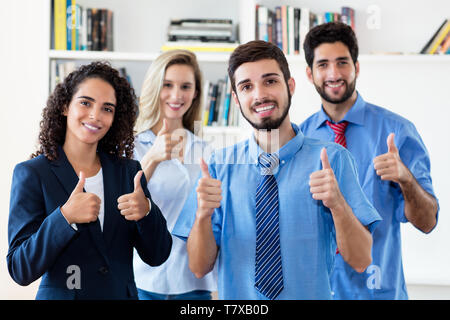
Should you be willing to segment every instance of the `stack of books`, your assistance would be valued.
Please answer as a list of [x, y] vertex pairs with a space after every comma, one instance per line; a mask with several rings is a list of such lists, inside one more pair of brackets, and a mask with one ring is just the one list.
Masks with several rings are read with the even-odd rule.
[[101, 51], [113, 51], [113, 12], [107, 9], [91, 8], [86, 8], [81, 6], [74, 0], [52, 0], [52, 49], [59, 50], [78, 50]]
[[426, 44], [423, 48], [420, 53], [423, 54], [450, 54], [450, 19], [445, 19], [433, 36]]
[[298, 8], [286, 5], [278, 6], [273, 11], [262, 5], [256, 5], [255, 39], [262, 40], [273, 43], [279, 47], [286, 54], [291, 54], [296, 55], [300, 54], [303, 49], [303, 42], [309, 30], [315, 26], [323, 23], [335, 21], [340, 21], [349, 25], [355, 30], [355, 10], [349, 7], [342, 7], [340, 13], [336, 12], [327, 12], [323, 14], [316, 14], [312, 12], [307, 7]]
[[196, 52], [230, 52], [234, 50], [238, 44], [235, 39], [235, 34], [232, 20], [228, 19], [171, 19], [168, 29], [168, 41], [162, 46], [162, 50], [165, 51], [175, 49], [184, 49]]

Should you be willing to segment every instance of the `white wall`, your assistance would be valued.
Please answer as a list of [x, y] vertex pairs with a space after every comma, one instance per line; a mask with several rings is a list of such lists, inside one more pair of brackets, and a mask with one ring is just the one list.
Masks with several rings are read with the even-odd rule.
[[42, 85], [46, 72], [46, 27], [44, 23], [48, 14], [42, 1], [23, 0], [21, 1], [1, 1], [0, 20], [0, 38], [3, 44], [0, 51], [0, 61], [2, 74], [0, 78], [0, 110], [1, 114], [0, 137], [2, 137], [2, 146], [3, 154], [0, 160], [0, 224], [0, 290], [0, 299], [33, 299], [36, 291], [36, 284], [26, 288], [19, 287], [11, 279], [6, 267], [6, 258], [8, 246], [7, 239], [7, 225], [9, 209], [9, 200], [12, 172], [15, 164], [27, 159], [35, 147], [41, 111], [45, 103], [46, 93]]

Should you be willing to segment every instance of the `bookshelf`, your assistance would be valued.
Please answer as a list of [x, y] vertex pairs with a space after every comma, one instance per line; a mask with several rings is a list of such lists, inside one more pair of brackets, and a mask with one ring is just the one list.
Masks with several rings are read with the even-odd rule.
[[[282, 2], [271, 0], [233, 0], [223, 3], [219, 1], [197, 0], [191, 5], [180, 5], [180, 1], [168, 0], [163, 4], [157, 5], [153, 2], [135, 0], [125, 3], [119, 0], [77, 0], [77, 4], [87, 7], [106, 8], [114, 11], [114, 30], [113, 35], [114, 51], [65, 51], [48, 49], [48, 70], [52, 61], [76, 61], [77, 65], [99, 59], [108, 60], [115, 66], [125, 66], [131, 77], [135, 90], [139, 94], [141, 84], [147, 68], [158, 55], [161, 47], [166, 42], [166, 30], [170, 19], [187, 17], [202, 18], [212, 18], [210, 13], [214, 12], [214, 18], [230, 19], [239, 24], [239, 37], [242, 44], [255, 38], [255, 21], [256, 15], [255, 8], [257, 4], [273, 9], [277, 6], [284, 4], [299, 7], [308, 7], [312, 13], [320, 13], [331, 10], [338, 11], [341, 6], [353, 6], [357, 13], [357, 24], [356, 29], [361, 39], [365, 39], [367, 34], [360, 18], [365, 15], [366, 8], [356, 1], [323, 1], [319, 4], [314, 1], [307, 1], [298, 2], [286, 0]], [[196, 53], [204, 74], [204, 78], [214, 82], [226, 74], [226, 65], [229, 57], [229, 53]], [[371, 46], [360, 42], [361, 51], [360, 61], [369, 62], [391, 61], [406, 62], [429, 61], [430, 63], [448, 61], [446, 57], [429, 57], [406, 55], [370, 55]], [[303, 55], [287, 55], [291, 68], [304, 68], [305, 64]], [[215, 135], [220, 132], [237, 134], [240, 130], [228, 130], [223, 127], [213, 129], [205, 127], [204, 133], [214, 132]], [[384, 9], [385, 5], [383, 0], [379, 0], [374, 3]], [[50, 14], [52, 0], [46, 0]], [[158, 30], [150, 35], [146, 30]], [[49, 23], [49, 36], [52, 31]], [[377, 44], [378, 48], [385, 45]], [[49, 83], [47, 93], [51, 87]], [[421, 41], [417, 46], [422, 46]], [[131, 32], [134, 36], [130, 37]]]

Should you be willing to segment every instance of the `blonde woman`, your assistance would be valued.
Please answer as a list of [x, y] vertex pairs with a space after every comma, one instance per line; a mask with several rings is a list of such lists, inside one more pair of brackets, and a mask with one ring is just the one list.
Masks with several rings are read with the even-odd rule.
[[[195, 120], [200, 122], [202, 90], [202, 77], [195, 54], [184, 50], [173, 50], [161, 54], [151, 65], [144, 80], [139, 103], [139, 114], [135, 128], [137, 134], [135, 142], [134, 158], [140, 162], [147, 180], [149, 189], [155, 202], [161, 210], [167, 221], [168, 230], [172, 230], [188, 196], [194, 187], [195, 182], [201, 171], [198, 161], [199, 157], [204, 156], [208, 153], [206, 143], [194, 135]], [[216, 280], [215, 271], [200, 279], [196, 278], [189, 268], [186, 244], [183, 240], [173, 237], [172, 251], [167, 261], [159, 267], [151, 267], [144, 263], [135, 253], [134, 262], [134, 269], [139, 298], [143, 300], [178, 299], [197, 299], [202, 300], [211, 299], [211, 292], [216, 290]]]

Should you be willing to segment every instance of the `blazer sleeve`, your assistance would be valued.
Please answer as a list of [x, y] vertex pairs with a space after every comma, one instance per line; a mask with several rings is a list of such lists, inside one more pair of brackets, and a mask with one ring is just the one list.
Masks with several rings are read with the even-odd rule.
[[8, 271], [15, 282], [21, 285], [28, 285], [43, 275], [53, 264], [62, 250], [77, 233], [67, 222], [61, 212], [59, 207], [50, 212], [46, 212], [45, 203], [45, 195], [42, 188], [42, 182], [37, 172], [25, 162], [17, 165], [14, 170], [11, 190], [9, 219], [8, 224], [8, 236], [9, 248], [7, 256]]
[[[158, 266], [165, 262], [170, 255], [172, 244], [172, 238], [167, 228], [166, 220], [162, 214], [158, 206], [154, 203], [148, 190], [145, 175], [142, 175], [141, 180], [141, 185], [147, 198], [150, 200], [151, 205], [151, 209], [148, 215], [136, 222], [137, 227], [137, 231], [134, 245], [141, 259], [151, 266]], [[140, 163], [136, 161], [137, 165], [137, 171], [141, 170]]]

